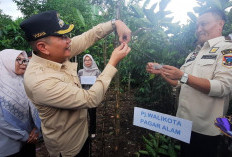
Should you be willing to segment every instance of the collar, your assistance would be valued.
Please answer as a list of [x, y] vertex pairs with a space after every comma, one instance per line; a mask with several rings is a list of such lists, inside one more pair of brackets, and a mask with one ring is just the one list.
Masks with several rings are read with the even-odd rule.
[[76, 73], [78, 64], [76, 63], [72, 63], [67, 59], [65, 62], [61, 63], [63, 64], [59, 63], [45, 59], [36, 55], [33, 52], [32, 56], [31, 61], [35, 62], [48, 68], [51, 68], [57, 71], [61, 71], [61, 69], [68, 70], [67, 66], [68, 67], [73, 67], [70, 69], [73, 69]]
[[38, 56], [33, 53], [32, 56], [31, 61], [34, 62], [35, 62], [49, 68], [51, 68], [55, 70], [60, 71], [63, 66], [65, 66], [62, 62], [62, 64], [49, 60], [43, 58]]
[[212, 47], [219, 43], [219, 42], [224, 41], [225, 41], [225, 37], [223, 36], [219, 36], [221, 37], [218, 37], [211, 39], [206, 42], [205, 42], [204, 46], [206, 44], [210, 46], [208, 47]]

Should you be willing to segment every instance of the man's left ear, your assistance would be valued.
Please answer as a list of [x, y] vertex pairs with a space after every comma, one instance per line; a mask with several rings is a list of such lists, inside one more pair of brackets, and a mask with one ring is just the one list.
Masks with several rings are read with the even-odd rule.
[[46, 42], [42, 41], [40, 41], [36, 43], [36, 46], [39, 51], [44, 54], [49, 56], [50, 54], [51, 53], [47, 50], [47, 46]]

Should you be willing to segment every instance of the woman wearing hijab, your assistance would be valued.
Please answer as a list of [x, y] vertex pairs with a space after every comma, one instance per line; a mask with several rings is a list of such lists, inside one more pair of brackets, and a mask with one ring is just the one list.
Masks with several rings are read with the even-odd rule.
[[23, 75], [29, 61], [26, 52], [18, 50], [10, 49], [7, 49], [0, 51], [0, 107], [0, 156], [21, 157], [32, 157], [36, 156], [35, 145], [39, 135], [40, 125], [40, 121], [37, 110], [28, 98], [25, 92], [23, 81]]
[[[80, 69], [78, 72], [78, 77], [80, 78], [82, 86], [82, 88], [88, 90], [93, 84], [98, 76], [99, 76], [101, 72], [98, 68], [93, 58], [90, 54], [85, 54], [83, 58], [83, 69]], [[90, 121], [90, 129], [91, 138], [94, 138], [96, 134], [96, 108], [92, 108], [87, 111], [89, 111]], [[86, 81], [86, 80], [90, 80], [91, 81]], [[86, 76], [88, 77], [85, 77]], [[90, 76], [92, 77], [89, 77]]]

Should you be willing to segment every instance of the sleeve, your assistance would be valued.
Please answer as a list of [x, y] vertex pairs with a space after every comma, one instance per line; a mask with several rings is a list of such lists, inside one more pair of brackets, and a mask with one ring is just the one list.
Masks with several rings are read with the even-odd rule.
[[32, 90], [33, 96], [32, 100], [33, 99], [36, 104], [43, 105], [48, 105], [54, 107], [67, 109], [84, 108], [88, 108], [97, 107], [104, 98], [105, 93], [108, 88], [113, 77], [117, 71], [117, 69], [111, 65], [109, 64], [108, 64], [101, 75], [99, 76], [94, 84], [89, 90], [85, 90], [74, 85], [70, 83], [67, 83], [58, 78], [48, 79], [46, 79], [40, 82], [37, 82], [35, 86]]
[[[218, 59], [216, 64], [217, 64], [216, 68], [214, 72], [214, 78], [212, 80], [208, 80], [210, 81], [210, 91], [208, 95], [211, 96], [219, 97], [223, 97], [228, 95], [231, 94], [232, 78], [232, 66], [225, 66], [223, 62], [224, 57], [225, 56], [221, 54]], [[231, 56], [232, 58], [232, 54], [230, 54]]]
[[4, 120], [4, 119], [1, 106], [0, 107], [0, 132], [6, 136], [14, 140], [24, 141], [28, 141], [27, 140], [29, 137], [29, 133], [28, 135], [27, 131], [25, 131], [18, 129], [15, 128]]
[[79, 54], [91, 46], [97, 41], [101, 39], [112, 32], [113, 30], [111, 22], [110, 21], [108, 22], [99, 24], [88, 31], [80, 35], [73, 37], [71, 43], [71, 59], [74, 56]]

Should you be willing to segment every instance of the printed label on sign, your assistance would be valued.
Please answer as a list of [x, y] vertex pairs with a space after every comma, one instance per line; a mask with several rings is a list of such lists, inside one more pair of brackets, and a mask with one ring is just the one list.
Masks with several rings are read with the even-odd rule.
[[136, 107], [134, 109], [134, 118], [133, 125], [145, 128], [171, 137], [187, 143], [190, 143], [190, 140], [192, 128], [192, 121], [187, 120], [173, 116], [145, 109]]

